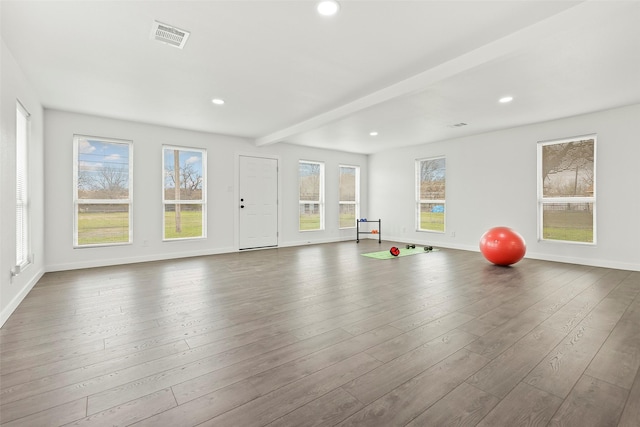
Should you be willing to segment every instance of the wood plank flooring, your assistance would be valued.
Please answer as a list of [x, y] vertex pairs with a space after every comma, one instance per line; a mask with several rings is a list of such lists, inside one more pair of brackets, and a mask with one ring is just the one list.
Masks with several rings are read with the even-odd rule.
[[384, 249], [398, 243], [366, 240], [360, 241], [248, 252], [45, 274], [0, 331], [0, 425], [13, 426], [387, 426], [640, 426], [640, 273], [525, 259], [511, 268], [490, 265], [477, 253], [448, 250], [386, 260], [367, 259], [359, 254]]

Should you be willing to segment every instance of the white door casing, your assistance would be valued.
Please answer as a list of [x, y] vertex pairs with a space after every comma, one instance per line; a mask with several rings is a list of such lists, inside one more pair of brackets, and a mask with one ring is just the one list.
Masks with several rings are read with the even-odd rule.
[[238, 202], [239, 220], [239, 250], [270, 247], [278, 246], [278, 159], [272, 158], [255, 157], [242, 155], [239, 158], [239, 198]]

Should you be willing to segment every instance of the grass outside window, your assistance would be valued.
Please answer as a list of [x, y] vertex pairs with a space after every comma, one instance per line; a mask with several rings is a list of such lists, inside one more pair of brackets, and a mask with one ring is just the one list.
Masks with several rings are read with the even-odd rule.
[[421, 204], [420, 219], [419, 229], [423, 231], [428, 231], [445, 232], [445, 214], [443, 205], [429, 204]]
[[319, 213], [315, 214], [300, 214], [300, 231], [319, 230], [320, 228], [320, 214]]
[[[129, 242], [129, 214], [128, 209], [114, 212], [96, 211], [91, 212], [83, 211], [78, 212], [78, 245], [120, 244]], [[129, 208], [125, 204], [124, 208]]]
[[593, 233], [593, 208], [591, 204], [572, 206], [557, 206], [560, 204], [550, 204], [545, 206], [543, 213], [543, 238], [546, 240], [553, 240], [586, 243], [592, 243], [594, 238]]
[[[193, 209], [197, 207], [190, 207], [187, 211], [184, 206], [180, 213], [181, 223], [180, 231], [177, 231], [176, 222], [176, 215], [174, 210], [169, 211], [165, 210], [164, 216], [165, 232], [165, 239], [199, 238], [203, 236], [203, 230], [202, 226], [203, 222], [202, 215], [202, 208], [200, 205], [198, 209]], [[174, 205], [166, 205], [169, 206], [176, 206]]]

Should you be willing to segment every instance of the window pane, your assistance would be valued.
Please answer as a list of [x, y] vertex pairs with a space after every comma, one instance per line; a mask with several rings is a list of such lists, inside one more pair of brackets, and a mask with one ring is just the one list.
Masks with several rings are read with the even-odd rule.
[[356, 169], [352, 167], [340, 167], [339, 188], [339, 201], [347, 201], [356, 202]]
[[356, 204], [340, 204], [339, 215], [340, 216], [339, 223], [339, 227], [341, 228], [356, 227]]
[[420, 203], [420, 215], [419, 230], [440, 231], [444, 232], [445, 226], [444, 220], [445, 216], [444, 204]]
[[593, 203], [543, 203], [543, 239], [593, 243]]
[[300, 226], [299, 230], [317, 230], [321, 229], [320, 205], [316, 203], [300, 203], [300, 213], [299, 218]]
[[[165, 148], [164, 151], [164, 194], [165, 200], [196, 200], [201, 201], [203, 198], [203, 152]], [[174, 173], [177, 169], [178, 173]]]
[[129, 204], [79, 204], [77, 213], [78, 217], [78, 245], [108, 244], [115, 243], [129, 243]]
[[424, 160], [420, 162], [420, 200], [445, 200], [445, 158], [438, 158], [440, 159]]
[[299, 186], [300, 200], [305, 201], [320, 201], [320, 169], [321, 165], [316, 163], [308, 163], [300, 162], [299, 167]]
[[94, 140], [87, 138], [78, 138], [78, 174], [77, 178], [78, 186], [78, 199], [129, 199], [129, 144]]
[[594, 139], [588, 139], [556, 144], [542, 145], [543, 197], [592, 197], [594, 193]]
[[18, 200], [16, 203], [16, 266], [22, 266], [28, 261], [28, 251], [27, 228], [28, 222], [26, 206]]
[[203, 237], [203, 214], [202, 205], [188, 204], [166, 204], [164, 213], [165, 225], [164, 233], [165, 239]]
[[27, 155], [28, 149], [28, 127], [29, 125], [28, 114], [19, 103], [16, 109], [16, 266], [24, 266], [28, 262], [29, 256], [29, 229], [28, 188], [27, 183], [28, 161]]

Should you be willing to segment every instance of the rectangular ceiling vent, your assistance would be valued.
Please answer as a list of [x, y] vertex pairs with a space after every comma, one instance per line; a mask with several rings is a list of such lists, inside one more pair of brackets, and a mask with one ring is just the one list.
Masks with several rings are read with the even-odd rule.
[[190, 34], [189, 32], [169, 25], [154, 21], [151, 34], [151, 39], [182, 49], [184, 46]]

